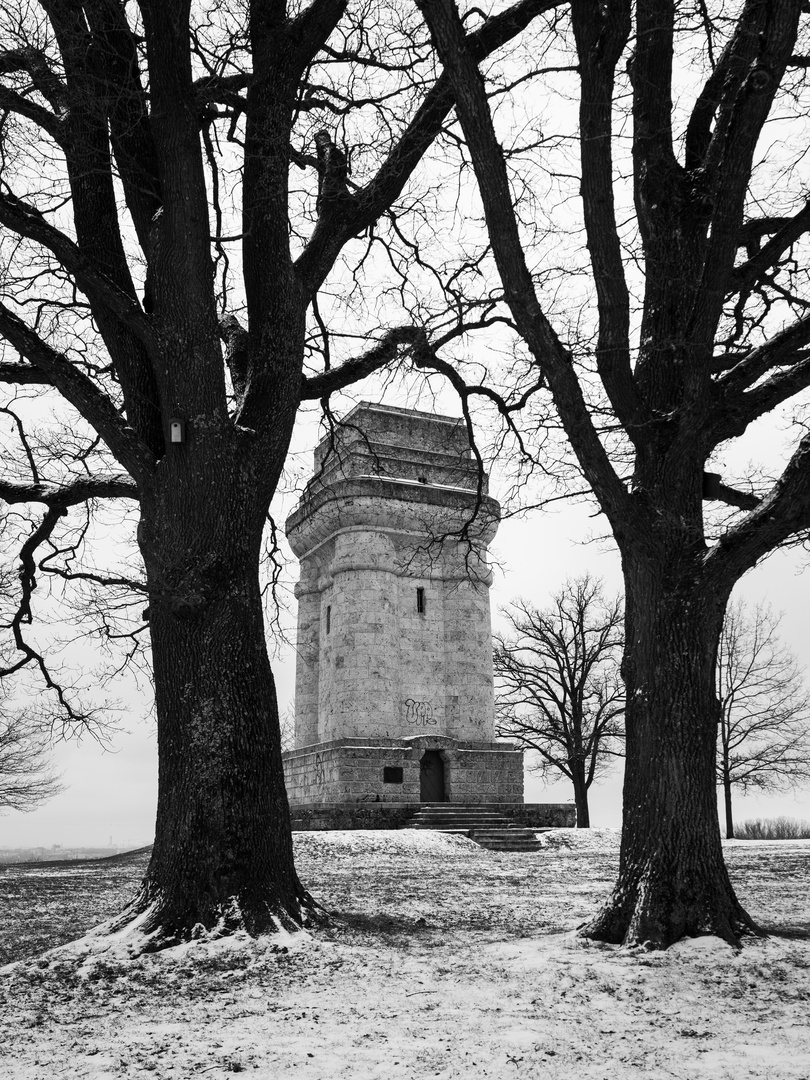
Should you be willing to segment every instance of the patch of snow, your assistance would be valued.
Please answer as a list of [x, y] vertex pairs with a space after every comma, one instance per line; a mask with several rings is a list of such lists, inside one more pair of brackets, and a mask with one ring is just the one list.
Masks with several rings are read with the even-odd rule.
[[[751, 916], [797, 927], [793, 938], [747, 939], [739, 953], [712, 937], [689, 938], [662, 953], [578, 939], [572, 929], [593, 914], [613, 882], [619, 834], [610, 830], [556, 830], [540, 834], [544, 848], [532, 855], [488, 852], [463, 837], [418, 830], [298, 833], [294, 836], [300, 878], [336, 919], [318, 932], [284, 933], [253, 941], [243, 933], [122, 961], [86, 951], [71, 963], [53, 950], [49, 957], [20, 962], [0, 975], [1, 1080], [32, 1080], [69, 1075], [72, 1080], [141, 1080], [145, 1077], [224, 1080], [238, 1071], [260, 1080], [492, 1080], [738, 1080], [810, 1080], [810, 948], [806, 920], [807, 845], [738, 843], [734, 849], [735, 883]], [[799, 852], [793, 863], [778, 856], [787, 848]]]
[[618, 852], [621, 838], [620, 830], [606, 829], [583, 829], [557, 828], [538, 833], [537, 837], [542, 847], [557, 849], [568, 849], [574, 852], [580, 852], [612, 854]]
[[316, 856], [330, 852], [341, 855], [352, 854], [369, 854], [390, 856], [419, 854], [437, 856], [467, 852], [471, 849], [481, 850], [479, 846], [467, 837], [426, 829], [379, 830], [350, 830], [302, 831], [293, 833], [296, 856]]
[[713, 935], [703, 935], [695, 937], [686, 937], [677, 942], [667, 950], [667, 955], [671, 958], [679, 958], [688, 957], [692, 959], [711, 961], [718, 958], [726, 959], [737, 954], [738, 950], [723, 939]]

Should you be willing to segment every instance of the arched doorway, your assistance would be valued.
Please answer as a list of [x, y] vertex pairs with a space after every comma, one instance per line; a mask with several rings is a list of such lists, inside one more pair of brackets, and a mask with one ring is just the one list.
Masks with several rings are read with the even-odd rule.
[[435, 750], [425, 750], [420, 762], [420, 800], [424, 802], [440, 802], [445, 801], [445, 775], [444, 762], [439, 751]]

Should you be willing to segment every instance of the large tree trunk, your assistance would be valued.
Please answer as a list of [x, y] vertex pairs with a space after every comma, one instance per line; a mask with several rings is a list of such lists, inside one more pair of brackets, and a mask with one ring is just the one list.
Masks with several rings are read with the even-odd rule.
[[220, 935], [242, 928], [254, 935], [283, 925], [300, 925], [307, 898], [294, 869], [287, 797], [284, 785], [275, 687], [266, 650], [258, 569], [264, 513], [260, 495], [222, 460], [209, 460], [206, 483], [197, 469], [184, 470], [191, 483], [162, 485], [154, 500], [145, 500], [139, 536], [150, 590], [150, 626], [153, 655], [160, 769], [155, 846], [140, 894], [118, 922], [120, 926], [137, 916], [140, 931], [154, 936], [149, 947], [160, 948], [208, 931]]
[[580, 931], [584, 936], [610, 942], [665, 948], [685, 935], [713, 933], [736, 945], [742, 932], [758, 930], [736, 898], [722, 856], [717, 808], [715, 765], [718, 712], [714, 676], [715, 656], [727, 597], [709, 593], [688, 569], [628, 566], [625, 559], [627, 598], [627, 648], [623, 667], [627, 696], [623, 828], [618, 881], [603, 911]]

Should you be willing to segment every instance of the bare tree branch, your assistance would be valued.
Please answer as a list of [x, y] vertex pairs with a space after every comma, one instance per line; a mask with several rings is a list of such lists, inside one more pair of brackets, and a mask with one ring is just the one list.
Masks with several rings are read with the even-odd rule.
[[[770, 270], [776, 265], [780, 257], [797, 241], [810, 230], [810, 201], [790, 219], [773, 219], [777, 227], [773, 229], [771, 239], [744, 263], [734, 269], [731, 275], [729, 292], [744, 292], [750, 289]], [[752, 224], [762, 224], [749, 222], [744, 228], [740, 239], [743, 244], [747, 243]]]
[[14, 363], [0, 363], [0, 382], [21, 385], [37, 384], [44, 385], [55, 385], [53, 378], [43, 371], [32, 365], [26, 365]]
[[614, 470], [594, 428], [567, 351], [546, 318], [539, 304], [520, 240], [503, 154], [495, 135], [484, 86], [475, 58], [466, 44], [462, 26], [452, 0], [420, 0], [420, 6], [455, 92], [457, 113], [472, 153], [475, 171], [484, 207], [489, 236], [509, 307], [517, 327], [552, 387], [557, 407], [588, 482], [598, 494], [615, 530], [620, 532], [627, 528], [635, 514], [626, 490]]
[[66, 88], [61, 79], [54, 73], [44, 52], [34, 46], [27, 46], [0, 53], [0, 76], [20, 71], [27, 72], [36, 88], [50, 104], [56, 115], [62, 114], [70, 106]]
[[[450, 79], [443, 74], [431, 89], [414, 117], [372, 180], [336, 213], [323, 218], [314, 231], [304, 251], [296, 262], [296, 269], [304, 291], [309, 297], [316, 293], [338, 254], [347, 240], [373, 225], [385, 210], [389, 208], [402, 192], [410, 176], [439, 132], [454, 103], [454, 95]], [[560, 0], [520, 0], [516, 4], [488, 20], [467, 38], [470, 50], [477, 63], [514, 38], [540, 14], [562, 5]]]
[[[38, 370], [43, 371], [51, 382], [103, 438], [116, 458], [136, 480], [143, 481], [154, 470], [154, 460], [150, 451], [115, 409], [111, 401], [88, 376], [83, 373], [64, 356], [49, 346], [5, 305], [0, 304], [0, 333]], [[8, 375], [14, 365], [6, 365], [3, 372]], [[26, 376], [29, 369], [21, 368]], [[26, 377], [24, 382], [34, 381]]]
[[719, 482], [719, 477], [716, 478], [717, 482], [709, 486], [705, 483], [705, 479], [712, 474], [704, 474], [704, 485], [703, 498], [708, 501], [720, 501], [728, 505], [747, 510], [755, 509], [762, 500], [752, 493], [740, 491]]
[[31, 664], [38, 669], [46, 689], [55, 695], [63, 714], [70, 723], [85, 727], [91, 725], [92, 715], [75, 702], [69, 691], [53, 673], [44, 655], [27, 640], [23, 632], [23, 626], [33, 621], [32, 598], [37, 585], [36, 570], [36, 552], [40, 545], [49, 540], [66, 509], [61, 505], [49, 505], [39, 525], [34, 528], [20, 549], [20, 599], [9, 628], [12, 633], [15, 648], [21, 655], [20, 659], [0, 666], [0, 679], [14, 674]]
[[137, 500], [139, 496], [137, 484], [125, 477], [87, 477], [62, 486], [45, 483], [24, 484], [0, 480], [0, 499], [8, 504], [17, 504], [33, 502], [42, 503], [55, 510], [61, 511], [92, 499], [126, 499]]
[[162, 202], [161, 185], [150, 121], [147, 96], [139, 74], [136, 38], [127, 21], [125, 7], [114, 0], [87, 0], [84, 7], [89, 25], [99, 46], [95, 57], [102, 67], [109, 86], [115, 88], [110, 97], [109, 121], [111, 141], [128, 206], [143, 250], [148, 250], [150, 225]]
[[779, 479], [772, 489], [740, 523], [729, 528], [703, 559], [709, 580], [725, 577], [735, 580], [749, 569], [764, 555], [772, 550], [793, 534], [810, 527], [810, 434], [802, 439]]
[[391, 363], [397, 356], [402, 347], [409, 346], [413, 349], [423, 345], [426, 341], [425, 331], [421, 327], [401, 326], [387, 331], [380, 342], [359, 357], [346, 361], [339, 367], [327, 371], [319, 375], [304, 378], [302, 382], [301, 401], [323, 398], [360, 380]]
[[773, 367], [791, 365], [798, 354], [800, 364], [805, 358], [796, 352], [810, 341], [810, 316], [805, 316], [788, 325], [772, 336], [763, 344], [752, 350], [718, 379], [717, 386], [725, 392], [723, 398], [723, 409], [734, 403], [734, 396], [749, 388]]
[[613, 169], [611, 135], [615, 68], [631, 33], [630, 0], [603, 6], [595, 0], [577, 0], [571, 6], [572, 20], [581, 59], [582, 92], [580, 98], [580, 113], [583, 211], [599, 311], [599, 334], [596, 351], [597, 364], [606, 390], [616, 413], [632, 438], [635, 426], [651, 419], [632, 381], [629, 332], [629, 298], [616, 222], [613, 194]]
[[0, 710], [0, 812], [7, 809], [23, 812], [30, 812], [60, 792], [63, 787], [48, 766], [48, 743], [43, 733], [27, 715], [15, 715], [4, 707]]
[[74, 276], [77, 283], [93, 303], [108, 309], [154, 353], [159, 349], [153, 327], [135, 299], [102, 275], [93, 263], [72, 240], [53, 226], [35, 209], [9, 193], [0, 193], [0, 223], [17, 233], [41, 244], [51, 252], [68, 272]]
[[36, 124], [56, 142], [61, 145], [64, 139], [64, 131], [58, 118], [51, 112], [30, 99], [7, 88], [0, 86], [0, 110], [14, 113], [31, 121]]

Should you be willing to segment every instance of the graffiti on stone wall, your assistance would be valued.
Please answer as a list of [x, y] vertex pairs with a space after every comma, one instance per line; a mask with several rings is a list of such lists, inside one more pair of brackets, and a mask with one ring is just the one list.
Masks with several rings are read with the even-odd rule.
[[323, 753], [316, 753], [315, 758], [314, 781], [317, 787], [321, 787], [326, 783]]
[[434, 716], [431, 703], [427, 701], [418, 701], [410, 698], [405, 700], [406, 714], [405, 718], [406, 722], [414, 726], [433, 726], [437, 725], [437, 720]]

